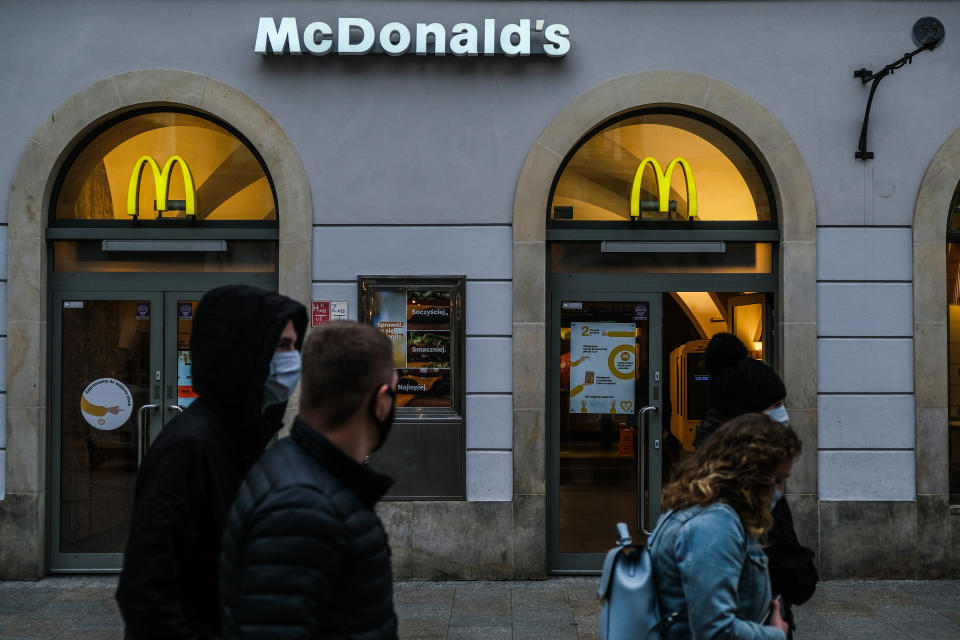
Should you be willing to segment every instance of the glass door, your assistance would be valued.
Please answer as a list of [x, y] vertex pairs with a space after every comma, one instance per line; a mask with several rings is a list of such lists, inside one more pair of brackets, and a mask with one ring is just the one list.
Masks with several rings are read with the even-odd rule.
[[661, 418], [660, 294], [554, 292], [551, 304], [550, 410], [552, 503], [551, 516], [551, 568], [562, 571], [595, 571], [616, 538], [615, 523], [626, 521], [634, 535], [642, 539], [644, 531], [650, 531], [659, 514]]
[[55, 292], [53, 379], [53, 454], [52, 568], [118, 568], [128, 533], [139, 461], [160, 424], [157, 412], [160, 397], [162, 348], [163, 296], [156, 293]]
[[193, 315], [202, 292], [70, 292], [54, 292], [54, 355], [52, 363], [53, 418], [52, 467], [53, 471], [51, 568], [56, 571], [119, 569], [130, 525], [137, 472], [142, 457], [163, 426], [193, 401], [190, 343]]

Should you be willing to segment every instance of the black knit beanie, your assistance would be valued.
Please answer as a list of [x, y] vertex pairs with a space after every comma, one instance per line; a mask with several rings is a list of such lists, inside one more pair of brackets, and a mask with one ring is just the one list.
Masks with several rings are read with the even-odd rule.
[[705, 361], [710, 377], [709, 384], [710, 406], [729, 420], [745, 413], [761, 412], [786, 397], [786, 389], [781, 379], [773, 369], [761, 361], [747, 357], [747, 349], [737, 337], [729, 333], [718, 333], [713, 336], [705, 351]]

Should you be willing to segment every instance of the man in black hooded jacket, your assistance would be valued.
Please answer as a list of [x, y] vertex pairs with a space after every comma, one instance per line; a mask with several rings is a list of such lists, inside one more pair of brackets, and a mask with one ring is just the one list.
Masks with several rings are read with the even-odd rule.
[[302, 305], [282, 295], [243, 285], [215, 288], [203, 296], [194, 316], [191, 340], [193, 385], [198, 396], [188, 409], [165, 426], [144, 457], [138, 474], [130, 536], [127, 542], [122, 573], [116, 595], [129, 639], [162, 638], [166, 640], [219, 637], [220, 629], [217, 567], [226, 515], [244, 476], [282, 425], [283, 412], [299, 376], [299, 351], [306, 326], [306, 310]]

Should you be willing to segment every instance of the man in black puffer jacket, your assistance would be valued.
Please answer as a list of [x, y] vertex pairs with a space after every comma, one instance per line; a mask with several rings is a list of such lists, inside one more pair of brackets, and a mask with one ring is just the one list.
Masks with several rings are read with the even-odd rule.
[[194, 315], [191, 338], [193, 386], [199, 397], [181, 414], [164, 427], [144, 457], [137, 477], [133, 518], [116, 596], [128, 639], [196, 640], [219, 637], [218, 561], [225, 519], [244, 475], [280, 427], [287, 398], [296, 386], [300, 365], [298, 352], [307, 323], [304, 306], [282, 295], [243, 285], [215, 288], [203, 296]]
[[369, 454], [382, 445], [392, 424], [397, 380], [390, 341], [373, 327], [349, 322], [333, 322], [313, 331], [304, 344], [300, 410], [290, 435], [272, 447], [252, 469], [239, 490], [225, 530], [220, 568], [223, 637], [263, 640], [328, 639], [394, 640], [397, 636], [388, 540], [374, 507], [393, 481], [364, 464]]

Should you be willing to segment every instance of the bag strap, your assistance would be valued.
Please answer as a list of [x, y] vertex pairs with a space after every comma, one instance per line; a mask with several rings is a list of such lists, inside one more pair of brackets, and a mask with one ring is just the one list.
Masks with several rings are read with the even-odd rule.
[[[657, 540], [662, 533], [663, 527], [656, 528], [655, 526], [655, 530], [647, 540], [646, 545], [649, 549], [653, 543], [654, 545], [656, 538]], [[664, 527], [672, 517], [678, 513], [678, 509], [671, 509], [666, 513], [666, 518], [663, 523]]]
[[[666, 637], [668, 631], [681, 616], [685, 618], [686, 614], [687, 608], [683, 607], [664, 616], [647, 632], [647, 637], [655, 629], [659, 630], [661, 636]], [[648, 552], [652, 544], [654, 544], [662, 533], [664, 527], [660, 526], [648, 539], [646, 544]], [[666, 518], [663, 523], [664, 526], [678, 511], [678, 509], [671, 509], [667, 514]], [[651, 562], [652, 560], [652, 552], [651, 554]]]

